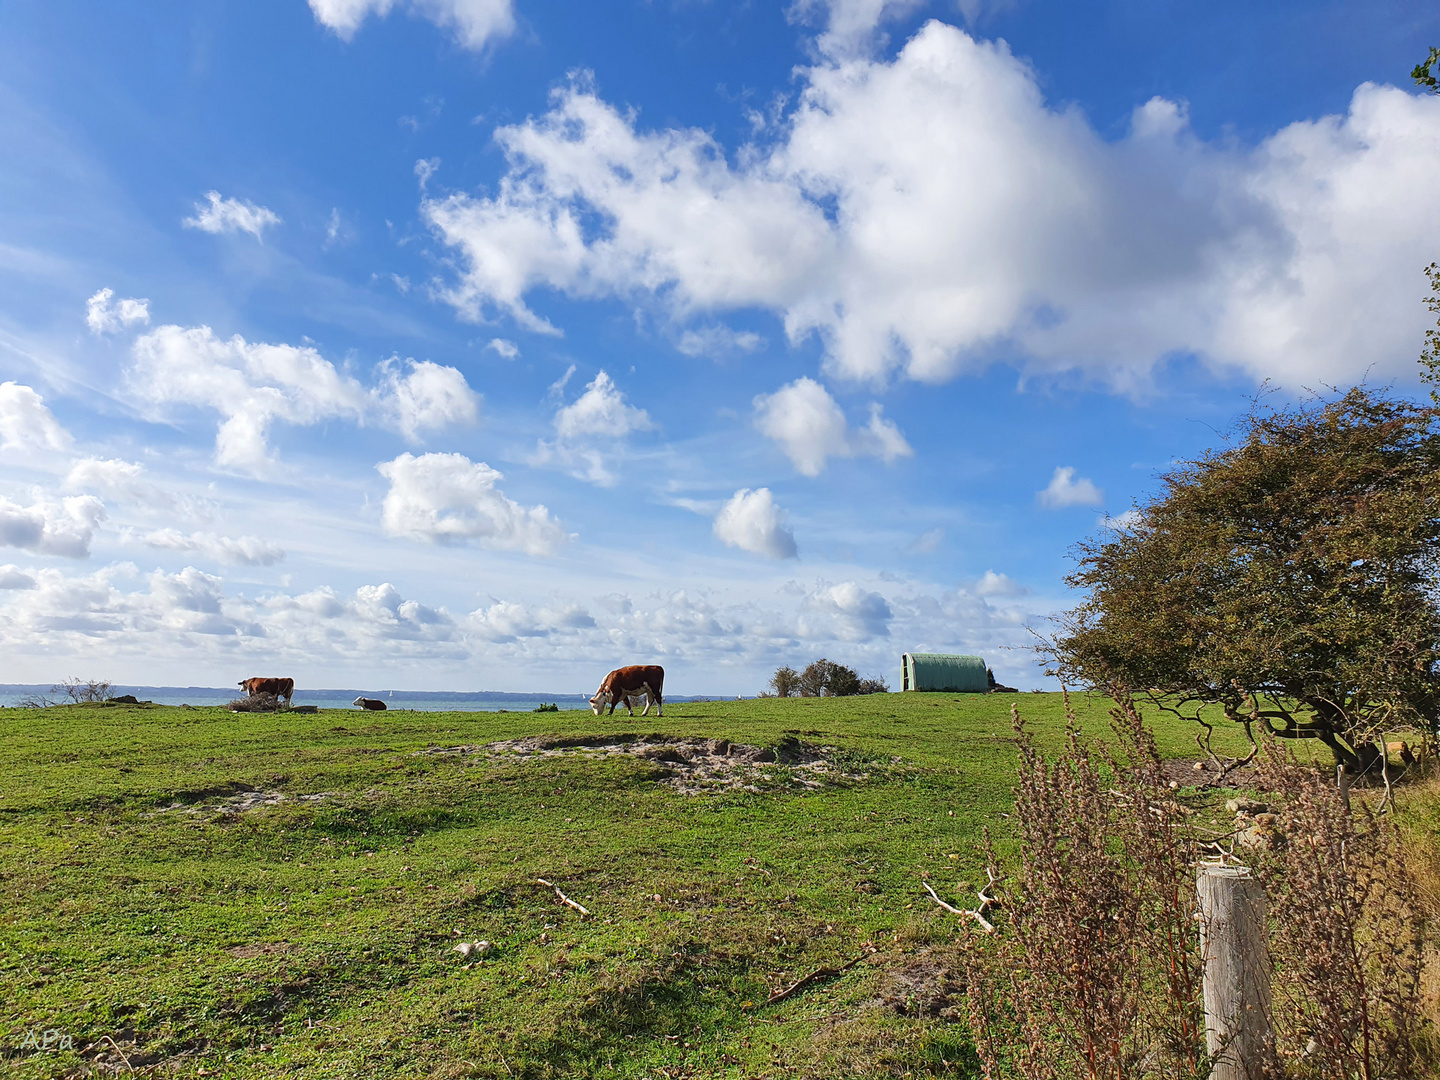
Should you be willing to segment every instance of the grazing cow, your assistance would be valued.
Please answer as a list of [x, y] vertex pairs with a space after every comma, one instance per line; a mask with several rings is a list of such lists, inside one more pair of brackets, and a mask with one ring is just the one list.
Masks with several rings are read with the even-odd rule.
[[290, 678], [266, 677], [253, 677], [239, 681], [239, 685], [250, 697], [262, 693], [269, 693], [285, 700], [287, 707], [291, 704], [294, 688], [294, 680]]
[[663, 716], [663, 704], [662, 689], [664, 670], [659, 665], [630, 666], [614, 670], [607, 675], [596, 693], [589, 702], [595, 715], [602, 715], [607, 705], [612, 715], [617, 704], [623, 701], [629, 714], [634, 716], [629, 698], [637, 698], [644, 694], [647, 699], [642, 715], [647, 715], [652, 702], [657, 706], [657, 716]]
[[387, 707], [386, 702], [379, 699], [367, 698], [362, 696], [356, 698], [352, 704], [360, 707], [365, 710], [378, 711], [386, 711]]

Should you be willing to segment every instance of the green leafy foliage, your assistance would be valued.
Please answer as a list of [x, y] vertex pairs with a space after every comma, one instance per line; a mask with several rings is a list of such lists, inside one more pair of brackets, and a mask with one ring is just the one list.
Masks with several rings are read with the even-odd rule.
[[[1440, 406], [1440, 326], [1426, 330], [1420, 356], [1421, 378], [1431, 384], [1431, 397], [1433, 402]], [[1428, 310], [1440, 317], [1440, 264], [1432, 263], [1426, 268], [1425, 272], [1431, 288], [1431, 294], [1426, 301]]]
[[1440, 439], [1433, 428], [1440, 410], [1358, 388], [1335, 400], [1300, 409], [1251, 412], [1230, 446], [1181, 465], [1162, 478], [1163, 492], [1109, 537], [1081, 543], [1071, 584], [1089, 596], [1065, 617], [1049, 652], [1054, 671], [1067, 683], [1144, 695], [1170, 709], [1213, 703], [1248, 730], [1256, 723], [1280, 737], [1318, 737], [1346, 767], [1359, 768], [1377, 730], [1435, 725], [1440, 631], [1435, 585], [1440, 568]]
[[1440, 93], [1440, 80], [1432, 73], [1432, 69], [1440, 68], [1440, 48], [1431, 47], [1424, 61], [1413, 68], [1411, 74], [1412, 79], [1416, 84], [1432, 93]]

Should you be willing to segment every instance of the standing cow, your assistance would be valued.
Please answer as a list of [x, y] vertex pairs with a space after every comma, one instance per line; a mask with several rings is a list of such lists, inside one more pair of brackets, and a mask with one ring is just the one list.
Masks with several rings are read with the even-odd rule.
[[291, 705], [294, 688], [294, 678], [262, 677], [252, 677], [240, 681], [238, 685], [251, 697], [261, 693], [269, 693], [285, 700], [287, 708]]
[[648, 715], [651, 702], [657, 706], [657, 716], [663, 716], [663, 703], [662, 690], [664, 671], [662, 667], [655, 665], [642, 666], [629, 666], [614, 670], [605, 677], [596, 693], [589, 701], [595, 716], [602, 715], [607, 705], [612, 715], [617, 704], [623, 701], [630, 716], [634, 715], [629, 699], [644, 694], [647, 699], [642, 715]]

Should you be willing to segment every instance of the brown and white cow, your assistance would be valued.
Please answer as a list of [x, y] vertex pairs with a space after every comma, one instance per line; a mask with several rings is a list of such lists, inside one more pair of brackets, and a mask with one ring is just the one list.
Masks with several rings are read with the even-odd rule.
[[634, 715], [629, 698], [644, 694], [647, 699], [642, 715], [647, 715], [652, 702], [657, 706], [657, 716], [663, 716], [663, 700], [662, 691], [664, 672], [662, 667], [655, 665], [629, 666], [614, 670], [605, 677], [596, 693], [589, 702], [595, 715], [602, 715], [607, 705], [612, 715], [617, 704], [623, 701], [630, 715]]
[[387, 711], [387, 703], [383, 700], [379, 699], [367, 698], [362, 696], [356, 698], [352, 704], [360, 707], [365, 710], [374, 711]]
[[291, 704], [294, 688], [294, 678], [262, 677], [252, 677], [240, 681], [238, 685], [251, 697], [261, 693], [269, 693], [285, 700], [287, 707]]

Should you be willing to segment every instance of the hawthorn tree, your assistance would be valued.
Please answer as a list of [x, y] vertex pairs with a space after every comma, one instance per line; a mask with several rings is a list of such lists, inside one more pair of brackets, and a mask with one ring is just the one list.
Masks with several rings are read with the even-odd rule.
[[1356, 388], [1336, 400], [1280, 411], [1252, 410], [1229, 445], [1163, 475], [1160, 497], [1130, 513], [1110, 536], [1081, 543], [1069, 585], [1088, 591], [1087, 599], [1061, 619], [1060, 632], [1043, 650], [1064, 682], [1142, 697], [1202, 723], [1199, 706], [1218, 705], [1253, 738], [1255, 724], [1282, 738], [1317, 738], [1352, 772], [1374, 759], [1373, 735], [1390, 727], [1436, 728], [1440, 639], [1437, 575], [1440, 565], [1440, 409]]
[[776, 670], [769, 683], [771, 689], [777, 697], [789, 697], [798, 695], [800, 683], [800, 674], [788, 665], [784, 665]]
[[799, 675], [797, 685], [798, 694], [803, 697], [836, 696], [851, 696], [860, 692], [861, 679], [853, 669], [823, 658], [809, 664]]

